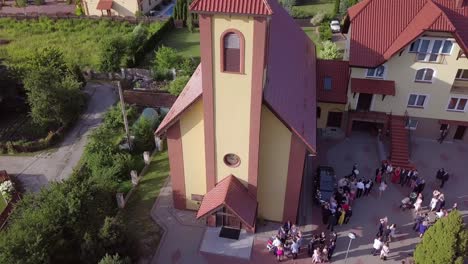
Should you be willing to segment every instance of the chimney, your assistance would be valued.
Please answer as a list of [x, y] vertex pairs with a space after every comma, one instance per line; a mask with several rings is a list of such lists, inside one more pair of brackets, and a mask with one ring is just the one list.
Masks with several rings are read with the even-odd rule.
[[456, 3], [456, 8], [462, 8], [464, 5], [464, 1], [466, 0], [454, 0]]

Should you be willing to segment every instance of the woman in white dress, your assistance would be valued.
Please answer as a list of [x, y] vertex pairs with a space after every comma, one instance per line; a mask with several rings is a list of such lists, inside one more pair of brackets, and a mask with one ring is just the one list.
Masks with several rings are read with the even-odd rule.
[[430, 210], [431, 212], [434, 211], [435, 208], [437, 204], [438, 198], [438, 196], [433, 196], [430, 202]]
[[422, 194], [420, 193], [417, 198], [415, 203], [414, 206], [415, 211], [418, 212], [420, 210], [423, 200]]
[[379, 198], [381, 197], [383, 192], [386, 190], [387, 186], [386, 181], [382, 181], [379, 187]]

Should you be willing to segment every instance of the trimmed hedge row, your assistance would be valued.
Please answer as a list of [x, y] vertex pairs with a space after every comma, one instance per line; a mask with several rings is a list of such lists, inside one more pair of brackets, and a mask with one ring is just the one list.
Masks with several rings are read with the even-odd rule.
[[146, 55], [147, 54], [155, 49], [158, 44], [162, 39], [164, 35], [174, 28], [174, 22], [172, 18], [171, 18], [166, 21], [162, 27], [149, 38], [148, 39], [143, 45], [143, 46], [139, 48], [135, 55], [135, 61], [137, 65], [141, 63], [140, 62], [144, 60]]
[[44, 138], [38, 140], [32, 141], [18, 140], [20, 141], [8, 141], [5, 143], [0, 143], [0, 153], [5, 154], [23, 153], [28, 152], [33, 152], [40, 151], [46, 149], [50, 147], [62, 139], [64, 132], [65, 128], [61, 126], [57, 131], [53, 132], [49, 132], [49, 134]]

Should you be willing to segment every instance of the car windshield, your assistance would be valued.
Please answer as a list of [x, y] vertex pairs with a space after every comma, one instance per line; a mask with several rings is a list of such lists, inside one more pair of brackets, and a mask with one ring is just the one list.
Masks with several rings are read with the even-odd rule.
[[321, 170], [320, 173], [320, 190], [323, 191], [333, 191], [335, 186], [335, 178], [333, 172], [329, 170]]
[[337, 21], [333, 21], [332, 20], [331, 25], [339, 25], [339, 22]]

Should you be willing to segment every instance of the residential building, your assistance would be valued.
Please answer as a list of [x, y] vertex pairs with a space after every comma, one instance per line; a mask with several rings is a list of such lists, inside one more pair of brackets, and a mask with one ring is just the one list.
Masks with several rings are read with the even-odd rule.
[[157, 6], [161, 4], [164, 0], [83, 0], [83, 3], [82, 3], [85, 14], [89, 16], [95, 15], [96, 16], [120, 16], [135, 17], [138, 11], [142, 14], [147, 14]]
[[351, 72], [348, 94], [349, 115], [347, 129], [348, 135], [355, 124], [363, 121], [380, 124], [381, 132], [389, 131], [392, 137], [392, 158], [400, 165], [405, 165], [404, 159], [408, 158], [408, 135], [437, 139], [442, 136], [447, 140], [460, 140], [468, 142], [468, 72], [468, 61], [466, 57], [468, 53], [468, 0], [364, 0], [348, 10], [350, 24], [349, 28], [345, 59], [349, 61]]
[[257, 217], [278, 222], [289, 220], [296, 223], [306, 156], [316, 154], [316, 61], [315, 46], [301, 29], [276, 0], [195, 0], [190, 7], [193, 12], [199, 13], [201, 56], [201, 63], [176, 101], [156, 131], [156, 136], [166, 136], [169, 152], [171, 181], [175, 208], [197, 210], [197, 217], [206, 219], [209, 226], [226, 226], [254, 231]]

